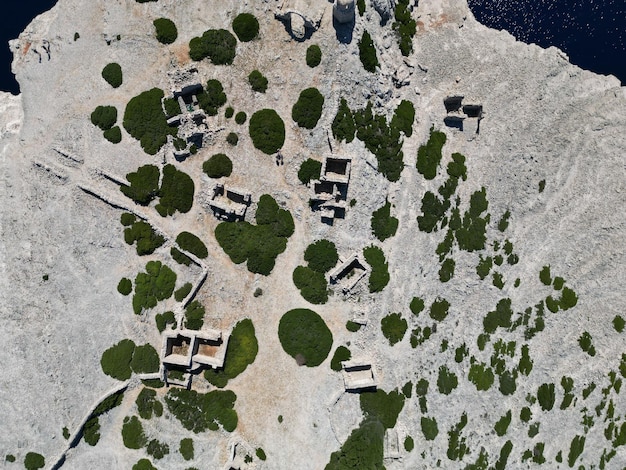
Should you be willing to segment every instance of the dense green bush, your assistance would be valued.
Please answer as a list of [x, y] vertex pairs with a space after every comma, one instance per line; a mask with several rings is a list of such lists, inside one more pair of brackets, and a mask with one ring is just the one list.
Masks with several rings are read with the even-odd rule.
[[552, 281], [550, 270], [550, 266], [548, 265], [542, 268], [539, 274], [540, 280], [544, 285], [549, 286], [551, 285]]
[[189, 44], [190, 48], [190, 56], [192, 60], [199, 61], [207, 57], [216, 65], [231, 65], [236, 54], [236, 49], [237, 39], [229, 31], [222, 29], [211, 29], [204, 32], [202, 36], [192, 38]]
[[429, 140], [426, 144], [419, 147], [416, 165], [419, 173], [423, 175], [426, 179], [430, 180], [434, 179], [437, 173], [437, 169], [442, 158], [442, 149], [446, 141], [446, 136], [443, 132], [437, 131], [432, 128], [431, 127]]
[[180, 248], [193, 254], [198, 258], [203, 259], [208, 256], [208, 251], [205, 245], [200, 238], [193, 234], [189, 232], [183, 231], [176, 238], [176, 242]]
[[192, 289], [192, 284], [188, 282], [182, 286], [174, 292], [174, 297], [177, 302], [180, 302], [184, 300], [191, 291]]
[[171, 44], [177, 39], [178, 35], [177, 27], [174, 22], [169, 19], [163, 18], [159, 18], [153, 21], [156, 32], [156, 36], [157, 40], [163, 44]]
[[131, 376], [131, 369], [130, 365], [135, 348], [135, 344], [132, 340], [124, 339], [118, 343], [105, 351], [102, 355], [101, 360], [101, 366], [104, 373], [118, 380], [128, 380]]
[[114, 88], [118, 88], [123, 82], [123, 78], [121, 66], [117, 63], [110, 63], [104, 67], [102, 71], [102, 76], [108, 84]]
[[329, 462], [324, 468], [324, 470], [342, 470], [355, 469], [380, 470], [384, 469], [383, 462], [384, 444], [384, 437], [385, 429], [379, 421], [371, 419], [369, 420], [365, 419], [360, 423], [359, 427], [352, 431], [346, 441], [338, 451], [332, 453]]
[[578, 299], [576, 293], [571, 289], [565, 286], [563, 289], [561, 298], [559, 302], [560, 307], [564, 310], [567, 310], [574, 307], [577, 303]]
[[351, 332], [357, 332], [362, 326], [361, 324], [350, 320], [346, 322], [346, 329]]
[[423, 415], [420, 422], [422, 431], [424, 436], [426, 440], [434, 440], [438, 434], [438, 427], [437, 422], [435, 418], [429, 418]]
[[440, 269], [438, 273], [439, 274], [439, 278], [442, 283], [448, 282], [454, 276], [455, 266], [455, 261], [451, 258], [446, 258], [443, 262]]
[[185, 173], [178, 170], [173, 164], [166, 164], [163, 170], [162, 184], [159, 193], [159, 202], [155, 207], [158, 213], [163, 217], [174, 214], [177, 210], [182, 213], [187, 213], [192, 207], [195, 188], [193, 180]]
[[185, 429], [198, 433], [207, 430], [218, 430], [220, 425], [228, 432], [232, 432], [236, 428], [238, 421], [237, 413], [233, 408], [237, 397], [234, 392], [217, 390], [204, 394], [191, 390], [171, 388], [165, 396], [165, 401], [169, 410], [181, 423]]
[[494, 424], [494, 429], [497, 435], [501, 437], [505, 435], [512, 418], [512, 414], [510, 410], [505, 414]]
[[303, 298], [309, 302], [315, 304], [322, 304], [326, 303], [328, 299], [327, 282], [323, 273], [314, 270], [309, 267], [299, 266], [294, 269], [292, 278], [294, 283], [299, 290]]
[[237, 134], [233, 132], [231, 132], [227, 135], [226, 139], [227, 143], [228, 143], [233, 146], [235, 146], [238, 144], [239, 138]]
[[304, 254], [304, 258], [308, 263], [309, 268], [320, 273], [326, 273], [337, 264], [338, 258], [338, 254], [334, 243], [324, 239], [323, 239], [309, 245], [306, 249]]
[[415, 119], [415, 109], [413, 103], [406, 100], [402, 100], [395, 111], [390, 124], [391, 126], [400, 130], [408, 137], [412, 135], [414, 119]]
[[437, 229], [437, 225], [443, 218], [450, 205], [449, 201], [439, 199], [435, 194], [427, 190], [422, 198], [421, 207], [422, 215], [417, 217], [418, 225], [420, 231], [430, 233]]
[[187, 307], [185, 311], [185, 325], [187, 329], [194, 330], [200, 330], [204, 323], [204, 319], [205, 309], [199, 301], [193, 300]]
[[390, 278], [388, 270], [388, 265], [385, 259], [384, 252], [378, 247], [372, 245], [364, 249], [363, 252], [366, 262], [371, 266], [371, 271], [369, 279], [369, 289], [371, 293], [379, 292], [383, 290], [385, 286], [389, 283]]
[[245, 112], [241, 111], [235, 115], [235, 122], [240, 125], [244, 124], [246, 122], [247, 116]]
[[[133, 464], [132, 470], [157, 470], [148, 459], [142, 458], [134, 465]], [[149, 1], [156, 1], [154, 0], [135, 0], [141, 3]]]
[[259, 25], [258, 21], [254, 15], [249, 13], [242, 13], [237, 15], [233, 21], [232, 26], [233, 30], [241, 42], [247, 42], [251, 41], [257, 37], [259, 32]]
[[306, 61], [307, 65], [311, 68], [315, 68], [321, 63], [322, 53], [320, 48], [317, 44], [313, 44], [307, 48], [306, 55]]
[[424, 300], [418, 297], [414, 297], [410, 303], [409, 307], [412, 313], [417, 316], [424, 310], [425, 306]]
[[167, 141], [167, 135], [176, 135], [177, 129], [168, 126], [166, 117], [162, 107], [163, 91], [157, 88], [153, 88], [140, 94], [129, 101], [126, 107], [124, 115], [123, 125], [127, 132], [134, 138], [140, 141], [141, 146], [147, 154], [154, 155]]
[[243, 319], [236, 324], [231, 333], [226, 352], [224, 365], [223, 369], [210, 369], [205, 371], [204, 376], [212, 385], [221, 388], [225, 387], [229, 380], [233, 379], [245, 371], [246, 368], [253, 363], [258, 352], [258, 342], [255, 333], [254, 325], [250, 319]]
[[220, 81], [216, 79], [210, 79], [206, 85], [205, 90], [197, 94], [198, 104], [206, 113], [209, 116], [214, 116], [218, 114], [219, 108], [225, 104], [227, 100], [227, 97], [223, 90], [223, 87]]
[[28, 452], [25, 457], [24, 461], [24, 465], [27, 470], [36, 470], [45, 467], [45, 458], [40, 454], [32, 452]]
[[308, 129], [313, 129], [321, 117], [324, 98], [317, 88], [312, 87], [306, 89], [301, 92], [297, 101], [292, 108], [292, 118], [298, 125], [300, 127]]
[[626, 325], [626, 320], [625, 322], [624, 318], [619, 315], [616, 315], [613, 320], [613, 325], [615, 330], [619, 333], [623, 332]]
[[154, 165], [145, 165], [138, 168], [136, 172], [127, 173], [126, 178], [131, 186], [121, 185], [120, 189], [123, 194], [130, 198], [136, 203], [142, 205], [147, 205], [158, 195], [160, 172], [158, 167]]
[[540, 405], [543, 411], [550, 411], [553, 407], [555, 400], [555, 384], [551, 383], [544, 383], [539, 386], [537, 393], [537, 398]]
[[155, 321], [158, 329], [160, 333], [164, 331], [169, 323], [170, 324], [173, 325], [173, 328], [176, 328], [176, 322], [174, 314], [172, 311], [168, 311], [161, 314], [157, 314], [155, 317]]
[[176, 283], [176, 275], [168, 266], [164, 265], [159, 261], [149, 261], [146, 265], [146, 273], [141, 272], [137, 274], [135, 281], [135, 293], [133, 297], [133, 307], [135, 314], [140, 314], [143, 309], [147, 309], [155, 307], [158, 301], [161, 301], [171, 297]]
[[180, 115], [181, 111], [179, 100], [175, 98], [167, 98], [163, 100], [163, 104], [165, 111], [166, 117], [169, 118]]
[[482, 255], [479, 255], [479, 261], [476, 267], [476, 271], [481, 280], [485, 279], [489, 273], [492, 267], [492, 257], [488, 256], [484, 258]]
[[321, 173], [322, 163], [313, 159], [309, 158], [302, 163], [298, 172], [298, 177], [301, 182], [306, 185], [313, 180], [319, 180]]
[[194, 449], [193, 440], [190, 438], [185, 438], [180, 441], [180, 445], [179, 450], [184, 459], [188, 461], [194, 459]]
[[123, 422], [122, 433], [123, 442], [125, 446], [130, 449], [139, 449], [146, 445], [147, 441], [146, 437], [144, 433], [142, 424], [136, 416], [125, 417]]
[[218, 178], [230, 176], [232, 172], [232, 162], [230, 158], [224, 154], [220, 153], [214, 155], [207, 160], [203, 164], [203, 169], [204, 173], [211, 178]]
[[460, 249], [471, 252], [484, 249], [486, 240], [486, 226], [489, 220], [489, 213], [484, 218], [480, 215], [488, 209], [488, 202], [486, 198], [486, 191], [484, 187], [480, 191], [475, 191], [470, 198], [470, 206], [469, 210], [465, 212], [461, 225], [456, 231], [455, 235]]
[[179, 264], [187, 266], [190, 266], [192, 262], [191, 258], [190, 258], [175, 247], [171, 247], [170, 252], [170, 254], [175, 261]]
[[149, 344], [146, 344], [142, 346], [136, 346], [130, 364], [131, 369], [137, 374], [158, 372], [160, 363], [159, 356], [154, 347]]
[[146, 445], [146, 451], [148, 454], [156, 459], [162, 459], [165, 455], [169, 454], [169, 447], [166, 443], [162, 443], [155, 439], [153, 439]]
[[413, 438], [409, 435], [405, 437], [404, 443], [404, 447], [407, 452], [411, 452], [414, 448], [414, 442]]
[[385, 429], [391, 429], [395, 427], [399, 413], [402, 411], [405, 399], [404, 395], [396, 390], [386, 393], [383, 389], [378, 389], [374, 392], [365, 392], [360, 394], [360, 406], [366, 418], [372, 419], [380, 422]]
[[473, 383], [478, 391], [485, 391], [489, 389], [493, 384], [495, 378], [492, 369], [485, 364], [479, 362], [475, 362], [470, 366], [470, 370], [468, 374], [468, 380]]
[[268, 85], [268, 81], [266, 77], [261, 74], [258, 70], [254, 70], [249, 74], [248, 79], [249, 83], [255, 92], [265, 93]]
[[282, 316], [279, 325], [278, 333], [281, 344], [285, 352], [296, 359], [300, 365], [305, 365], [309, 367], [313, 367], [317, 366], [323, 362], [329, 354], [333, 340], [332, 334], [321, 317], [313, 311], [308, 309], [295, 309], [289, 311]]
[[458, 380], [457, 376], [453, 372], [449, 371], [446, 366], [441, 366], [439, 369], [437, 383], [438, 388], [439, 392], [445, 395], [449, 395], [458, 385]]
[[162, 246], [165, 240], [161, 235], [158, 235], [148, 223], [141, 221], [137, 221], [132, 226], [125, 229], [124, 232], [124, 238], [126, 243], [130, 245], [136, 242], [136, 251], [139, 256], [152, 254], [158, 247]]
[[358, 42], [359, 52], [359, 56], [365, 70], [373, 73], [379, 65], [376, 50], [369, 32], [365, 30], [360, 41]]
[[373, 212], [371, 219], [371, 223], [372, 233], [381, 241], [394, 236], [397, 230], [399, 222], [398, 219], [390, 215], [391, 204], [387, 201], [386, 201], [385, 205]]
[[270, 109], [263, 109], [253, 114], [249, 122], [249, 132], [254, 146], [266, 154], [271, 155], [277, 152], [283, 146], [285, 139], [285, 129], [284, 122], [274, 110]]
[[585, 444], [586, 438], [585, 436], [576, 435], [571, 441], [570, 448], [568, 454], [568, 464], [571, 469], [574, 465], [579, 456], [583, 453]]
[[100, 438], [100, 434], [99, 432], [100, 428], [99, 417], [122, 403], [124, 395], [124, 390], [121, 390], [105, 398], [94, 410], [82, 429], [83, 437], [86, 443], [94, 447], [98, 442]]
[[413, 50], [412, 45], [412, 40], [416, 32], [416, 21], [411, 17], [411, 13], [409, 9], [409, 0], [399, 0], [395, 8], [394, 15], [395, 21], [391, 26], [398, 36], [398, 42], [400, 50], [403, 56], [409, 56]]
[[129, 295], [132, 291], [132, 281], [129, 279], [124, 277], [120, 280], [118, 284], [117, 289], [119, 293], [125, 296]]
[[342, 98], [339, 105], [337, 113], [331, 126], [333, 135], [338, 141], [346, 141], [347, 143], [352, 142], [355, 136], [356, 130], [354, 118], [352, 112], [348, 106], [346, 100]]
[[99, 441], [101, 436], [100, 433], [100, 425], [98, 417], [90, 417], [85, 423], [82, 430], [83, 436], [84, 441], [91, 446], [95, 446]]
[[488, 312], [483, 321], [484, 332], [490, 334], [495, 332], [498, 327], [505, 328], [505, 329], [511, 326], [511, 318], [513, 314], [511, 307], [511, 301], [509, 298], [505, 298], [498, 301], [495, 311]]
[[342, 362], [350, 360], [352, 356], [350, 351], [347, 347], [343, 346], [339, 346], [336, 350], [331, 360], [330, 366], [332, 370], [336, 371], [340, 371], [342, 368]]
[[586, 331], [579, 337], [578, 342], [582, 350], [587, 353], [591, 356], [595, 356], [596, 352], [595, 348], [593, 344], [591, 335]]
[[402, 318], [401, 313], [390, 313], [381, 320], [381, 329], [385, 337], [389, 341], [389, 345], [393, 346], [402, 340], [406, 332], [408, 325], [406, 320]]
[[91, 122], [102, 130], [105, 131], [112, 128], [115, 124], [117, 120], [117, 109], [113, 106], [97, 106], [95, 110], [91, 113]]
[[125, 212], [121, 214], [120, 219], [121, 224], [126, 227], [131, 225], [136, 221], [136, 217], [134, 214]]
[[104, 138], [110, 142], [114, 144], [120, 143], [122, 139], [121, 128], [120, 130], [119, 126], [115, 126], [111, 128], [104, 131], [103, 134]]
[[143, 388], [136, 399], [136, 404], [140, 418], [148, 420], [151, 419], [153, 414], [157, 417], [161, 416], [163, 412], [163, 406], [160, 401], [156, 398], [156, 391], [148, 388]]

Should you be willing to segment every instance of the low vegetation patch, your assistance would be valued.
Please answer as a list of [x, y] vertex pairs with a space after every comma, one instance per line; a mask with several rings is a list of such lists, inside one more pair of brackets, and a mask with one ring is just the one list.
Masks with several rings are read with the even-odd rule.
[[173, 293], [176, 281], [176, 275], [168, 266], [164, 265], [159, 261], [149, 261], [146, 265], [146, 273], [141, 272], [137, 274], [135, 281], [135, 292], [132, 303], [135, 314], [140, 314], [143, 310], [155, 307], [158, 301], [164, 300], [170, 297]]
[[129, 295], [132, 291], [132, 282], [130, 279], [126, 278], [122, 278], [119, 282], [117, 288], [118, 292], [123, 295], [125, 296]]
[[114, 144], [120, 143], [122, 139], [122, 137], [121, 130], [119, 126], [115, 126], [103, 132], [103, 134], [104, 138], [110, 142]]
[[358, 42], [359, 52], [359, 57], [365, 70], [374, 73], [379, 64], [375, 47], [373, 42], [371, 36], [367, 30], [365, 30], [360, 41]]
[[168, 126], [166, 117], [162, 107], [162, 101], [164, 94], [162, 90], [157, 88], [153, 88], [131, 99], [127, 104], [124, 115], [123, 125], [127, 132], [134, 138], [140, 141], [140, 145], [148, 155], [155, 155], [167, 141], [167, 135], [177, 135], [177, 129]]
[[298, 177], [301, 182], [306, 185], [313, 180], [319, 180], [321, 173], [322, 163], [313, 159], [309, 158], [302, 163], [298, 172]]
[[191, 390], [171, 388], [164, 398], [169, 411], [179, 420], [185, 429], [198, 433], [208, 429], [216, 431], [221, 427], [228, 432], [234, 431], [238, 422], [238, 417], [234, 407], [236, 399], [235, 393], [229, 390], [225, 391], [217, 390], [204, 394]]
[[441, 298], [437, 298], [431, 305], [429, 313], [430, 317], [435, 320], [441, 322], [447, 317], [450, 305], [446, 299]]
[[280, 321], [278, 331], [279, 339], [284, 351], [297, 360], [300, 365], [305, 365], [309, 367], [314, 367], [319, 365], [325, 360], [329, 353], [332, 345], [333, 339], [332, 334], [321, 317], [313, 311], [308, 309], [293, 309], [284, 314]]
[[193, 439], [189, 438], [185, 438], [180, 441], [180, 445], [179, 450], [184, 459], [188, 461], [194, 459], [194, 450]]
[[366, 262], [371, 266], [371, 271], [369, 281], [369, 291], [373, 293], [382, 291], [388, 283], [390, 279], [388, 269], [388, 265], [385, 258], [384, 253], [380, 248], [373, 245], [364, 249], [363, 252]]
[[338, 258], [338, 254], [334, 243], [324, 239], [323, 239], [309, 245], [305, 251], [304, 256], [305, 261], [307, 261], [309, 268], [320, 273], [326, 273], [337, 264]]
[[184, 300], [191, 291], [192, 289], [192, 284], [188, 282], [182, 286], [174, 292], [174, 297], [177, 302], [180, 302]]
[[218, 178], [230, 176], [232, 172], [232, 167], [233, 167], [231, 159], [223, 153], [219, 153], [214, 155], [207, 160], [203, 164], [203, 170], [205, 174], [211, 178]]
[[397, 313], [391, 313], [381, 320], [381, 327], [383, 334], [390, 344], [392, 346], [401, 341], [405, 335], [408, 325], [406, 320], [402, 318], [401, 314]]
[[177, 39], [178, 35], [177, 27], [174, 22], [169, 19], [163, 18], [158, 18], [153, 21], [153, 26], [154, 24], [157, 39], [160, 43], [165, 44], [172, 44]]
[[346, 100], [342, 98], [339, 105], [337, 113], [332, 124], [332, 131], [334, 138], [341, 142], [341, 141], [352, 142], [355, 136], [356, 128], [354, 118], [352, 112], [348, 106]]
[[248, 79], [249, 83], [253, 91], [263, 93], [267, 90], [268, 82], [267, 78], [261, 74], [258, 70], [254, 70], [249, 74]]
[[468, 374], [468, 378], [476, 387], [477, 391], [485, 391], [489, 389], [493, 384], [495, 378], [492, 369], [485, 364], [479, 362], [475, 362], [470, 366], [470, 370]]
[[208, 256], [208, 251], [205, 245], [200, 238], [193, 234], [189, 232], [183, 231], [176, 238], [176, 242], [180, 248], [191, 253], [202, 260]]
[[439, 369], [437, 383], [438, 388], [439, 392], [445, 395], [449, 395], [458, 385], [458, 379], [455, 373], [451, 372], [446, 366], [441, 366]]
[[258, 21], [254, 15], [250, 13], [242, 13], [237, 15], [233, 21], [232, 26], [233, 30], [241, 42], [248, 42], [257, 38], [259, 31], [259, 25]]
[[277, 152], [283, 146], [285, 139], [285, 129], [284, 122], [274, 110], [270, 109], [263, 109], [254, 113], [251, 118], [249, 124], [249, 132], [254, 146], [266, 154], [271, 155]]
[[106, 82], [114, 88], [118, 88], [122, 84], [123, 80], [123, 76], [121, 66], [117, 63], [109, 63], [103, 68], [102, 72], [102, 76]]
[[143, 427], [137, 416], [125, 417], [122, 429], [122, 436], [125, 447], [132, 449], [139, 449], [143, 447], [147, 444], [147, 439], [144, 433]]
[[399, 222], [397, 218], [391, 216], [390, 212], [391, 206], [390, 202], [386, 201], [385, 205], [384, 205], [372, 213], [371, 222], [372, 233], [381, 241], [394, 236], [397, 230]]
[[420, 423], [422, 431], [424, 436], [427, 441], [434, 440], [437, 436], [439, 432], [437, 422], [434, 417], [430, 418], [422, 415]]
[[173, 328], [176, 328], [176, 322], [174, 314], [172, 311], [168, 311], [161, 314], [157, 314], [155, 317], [156, 324], [158, 329], [160, 333], [164, 331], [168, 325], [172, 325]]
[[209, 58], [214, 65], [229, 65], [233, 62], [236, 52], [237, 39], [229, 31], [222, 29], [209, 29], [203, 33], [202, 37], [196, 37], [192, 38], [189, 44], [190, 50], [189, 54], [192, 60], [199, 61], [205, 58]]
[[371, 419], [365, 419], [360, 423], [359, 427], [352, 431], [346, 441], [338, 451], [332, 453], [329, 462], [323, 470], [369, 469], [384, 469], [383, 465], [384, 437], [385, 429], [379, 421]]
[[185, 311], [185, 327], [191, 330], [200, 330], [204, 323], [205, 307], [198, 301], [194, 299], [187, 307]]
[[317, 88], [312, 88], [304, 89], [300, 94], [298, 100], [294, 105], [292, 109], [292, 118], [298, 125], [300, 127], [308, 129], [313, 129], [321, 117], [324, 98]]
[[395, 22], [392, 25], [393, 30], [396, 32], [399, 46], [402, 55], [408, 57], [412, 51], [412, 40], [416, 32], [416, 21], [412, 18], [410, 9], [409, 8], [409, 0], [399, 0], [395, 8], [394, 13]]
[[247, 114], [245, 112], [241, 111], [235, 115], [235, 122], [240, 125], [242, 125], [246, 122], [247, 118]]
[[[136, 203], [140, 205], [146, 206], [158, 195], [160, 172], [158, 167], [154, 165], [145, 165], [138, 168], [136, 172], [127, 173], [126, 178], [131, 185], [121, 185], [120, 189], [123, 194], [131, 199]], [[130, 224], [122, 222], [125, 226]]]
[[147, 255], [151, 254], [165, 242], [165, 239], [160, 235], [156, 233], [150, 224], [142, 221], [137, 221], [124, 230], [124, 236], [125, 242], [129, 245], [136, 243], [136, 251], [139, 256]]
[[307, 48], [306, 55], [306, 61], [307, 65], [311, 68], [315, 68], [321, 63], [322, 53], [320, 48], [317, 44], [313, 44]]
[[412, 136], [413, 125], [415, 117], [415, 109], [413, 103], [407, 100], [402, 100], [395, 111], [391, 121], [391, 127], [396, 128], [403, 132], [408, 137]]
[[[157, 470], [148, 459], [144, 458], [141, 458], [137, 463], [133, 465], [132, 470]], [[149, 1], [155, 1], [153, 0], [136, 0], [142, 3]]]

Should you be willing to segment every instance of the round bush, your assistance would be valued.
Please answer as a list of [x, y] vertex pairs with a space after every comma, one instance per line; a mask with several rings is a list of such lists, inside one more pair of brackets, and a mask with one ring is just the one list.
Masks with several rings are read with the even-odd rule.
[[262, 109], [253, 114], [249, 122], [249, 132], [254, 146], [266, 154], [271, 155], [277, 152], [283, 146], [285, 139], [285, 128], [284, 123], [280, 116], [273, 109]]
[[156, 36], [157, 40], [163, 44], [170, 44], [174, 42], [177, 38], [178, 34], [177, 29], [173, 21], [165, 18], [159, 18], [154, 20], [153, 24], [156, 30]]
[[285, 352], [296, 359], [299, 364], [311, 367], [317, 366], [323, 362], [327, 357], [330, 351], [333, 341], [332, 334], [321, 317], [314, 311], [307, 309], [293, 309], [284, 314], [280, 321], [278, 332], [280, 342]]
[[129, 295], [132, 291], [132, 283], [130, 279], [126, 278], [122, 278], [119, 282], [117, 288], [119, 293], [120, 293], [125, 296]]
[[257, 92], [265, 93], [267, 88], [268, 82], [267, 78], [261, 74], [258, 70], [254, 70], [248, 75], [248, 80], [253, 90]]
[[160, 363], [159, 356], [154, 347], [149, 344], [146, 344], [142, 346], [137, 346], [134, 351], [130, 366], [135, 373], [151, 373], [158, 372]]
[[226, 108], [225, 113], [225, 117], [228, 119], [232, 117], [234, 113], [234, 109], [230, 106]]
[[117, 88], [121, 85], [123, 81], [122, 70], [120, 65], [116, 63], [110, 63], [103, 68], [102, 72], [102, 76], [113, 88]]
[[113, 127], [117, 120], [117, 109], [113, 106], [97, 106], [95, 110], [91, 113], [91, 122], [102, 130], [105, 131]]
[[244, 124], [246, 122], [247, 118], [247, 116], [245, 112], [241, 111], [242, 112], [238, 112], [235, 116], [235, 122], [240, 125]]
[[230, 145], [235, 146], [239, 143], [238, 142], [239, 139], [237, 134], [233, 132], [230, 132], [227, 136], [226, 140]]
[[237, 40], [229, 31], [222, 29], [217, 30], [212, 29], [204, 32], [201, 37], [193, 37], [189, 44], [190, 48], [190, 58], [195, 61], [199, 61], [207, 57], [216, 65], [231, 65], [236, 54], [236, 48]]
[[26, 469], [31, 470], [36, 470], [45, 467], [45, 460], [43, 456], [37, 453], [32, 452], [28, 452], [25, 457], [24, 461], [24, 465]]
[[259, 24], [255, 16], [249, 13], [242, 13], [235, 18], [232, 24], [233, 30], [241, 42], [247, 42], [253, 40], [258, 36], [259, 28]]
[[298, 172], [298, 177], [300, 181], [304, 184], [308, 184], [312, 180], [319, 180], [321, 173], [322, 163], [313, 159], [309, 158], [302, 163]]
[[306, 53], [306, 62], [309, 67], [314, 68], [320, 64], [322, 55], [320, 47], [315, 44], [308, 47]]
[[208, 160], [203, 163], [203, 170], [205, 174], [211, 178], [217, 178], [226, 177], [230, 176], [233, 167], [232, 162], [230, 158], [224, 154], [220, 153], [212, 156]]
[[308, 88], [301, 92], [298, 100], [294, 105], [292, 109], [292, 119], [301, 127], [308, 129], [313, 129], [316, 125], [321, 116], [324, 98], [317, 88]]
[[132, 340], [124, 339], [117, 344], [106, 350], [103, 354], [101, 360], [101, 366], [104, 373], [118, 380], [128, 380], [131, 376], [131, 369], [130, 364], [135, 348], [135, 344]]
[[335, 266], [338, 260], [338, 254], [334, 243], [324, 239], [322, 239], [308, 246], [304, 254], [304, 259], [308, 262], [308, 266], [313, 270], [321, 273], [325, 273]]
[[115, 126], [109, 129], [108, 129], [103, 132], [103, 136], [110, 142], [114, 144], [121, 142], [122, 138], [121, 130], [119, 126]]

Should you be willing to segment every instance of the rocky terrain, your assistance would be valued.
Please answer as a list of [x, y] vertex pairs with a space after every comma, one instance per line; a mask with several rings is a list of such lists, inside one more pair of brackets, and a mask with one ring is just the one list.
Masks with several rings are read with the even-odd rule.
[[[323, 13], [316, 30], [308, 29], [304, 41], [292, 37], [288, 22], [276, 18], [283, 1], [221, 2], [160, 0], [156, 2], [60, 0], [52, 10], [35, 19], [11, 46], [21, 95], [0, 94], [2, 320], [5, 340], [0, 356], [3, 372], [0, 379], [0, 449], [6, 468], [20, 467], [29, 451], [44, 455], [46, 468], [129, 468], [148, 457], [156, 468], [256, 468], [279, 469], [366, 468], [332, 465], [330, 456], [345, 446], [365, 416], [385, 422], [363, 407], [363, 393], [346, 393], [342, 374], [329, 366], [335, 350], [342, 345], [373, 366], [379, 389], [402, 402], [390, 426], [384, 426], [379, 468], [504, 468], [503, 450], [512, 442], [507, 468], [621, 468], [626, 466], [626, 402], [619, 391], [626, 372], [626, 340], [618, 318], [626, 317], [625, 272], [626, 91], [614, 77], [599, 76], [570, 65], [562, 52], [517, 42], [507, 33], [487, 29], [474, 20], [464, 0], [424, 0], [408, 8], [417, 28], [408, 57], [398, 49], [393, 0], [368, 0], [362, 17], [357, 10], [353, 26], [333, 24], [332, 3], [321, 0], [293, 4]], [[173, 297], [135, 316], [130, 298], [117, 293], [120, 278], [133, 279], [153, 259], [170, 266], [178, 274], [177, 288], [208, 273], [195, 298], [205, 307], [204, 327], [227, 330], [246, 317], [253, 321], [259, 348], [254, 362], [225, 387], [236, 394], [237, 429], [192, 433], [166, 408], [162, 417], [142, 421], [146, 437], [169, 445], [169, 452], [160, 459], [124, 444], [121, 433], [125, 417], [137, 415], [136, 399], [144, 386], [134, 373], [120, 405], [99, 417], [99, 442], [93, 447], [81, 438], [81, 427], [102, 399], [123, 384], [101, 370], [102, 353], [124, 338], [162, 350], [154, 315], [179, 308]], [[171, 142], [150, 156], [124, 128], [120, 144], [109, 143], [89, 119], [96, 106], [116, 106], [120, 128], [129, 99], [155, 87], [169, 96], [180, 83], [181, 70], [200, 84], [218, 78], [228, 100], [208, 121], [204, 147], [181, 162], [173, 158]], [[252, 223], [260, 195], [269, 194], [294, 217], [294, 230], [270, 275], [259, 274], [231, 261], [214, 236], [219, 222], [208, 208], [214, 181], [203, 172], [202, 163], [216, 153], [226, 153], [233, 161], [233, 174], [220, 180], [253, 195], [245, 220]], [[347, 295], [335, 287], [324, 304], [307, 303], [292, 279], [308, 245], [323, 238], [334, 243], [342, 261], [372, 244], [383, 250], [391, 279], [379, 292], [370, 292], [367, 276]], [[373, 112], [390, 120], [401, 101], [410, 101], [416, 111], [411, 133], [402, 133], [403, 170], [394, 182], [378, 171], [378, 160], [359, 137], [348, 143], [333, 137], [332, 125], [343, 97], [354, 113], [371, 103]], [[153, 206], [135, 206], [104, 173], [122, 178], [145, 164], [173, 164], [196, 184], [193, 208], [162, 218]], [[324, 224], [308, 204], [314, 190], [297, 179], [301, 163], [310, 158], [321, 162], [329, 155], [352, 158], [345, 217]], [[284, 313], [300, 307], [317, 311], [332, 333], [332, 350], [318, 367], [301, 366], [283, 350], [277, 332]], [[189, 41], [211, 28], [232, 30], [232, 22], [239, 13], [253, 13], [261, 26], [256, 40], [238, 41], [232, 66], [189, 59]], [[484, 247], [467, 251], [454, 242], [442, 258], [438, 255], [456, 206], [463, 216], [482, 187], [486, 195]], [[433, 232], [420, 229], [424, 195], [444, 185], [454, 153], [465, 155], [466, 179], [459, 178], [450, 209]], [[137, 211], [169, 238], [164, 245], [145, 257], [124, 241], [121, 211], [80, 188], [87, 188], [123, 207]], [[264, 108], [274, 109], [284, 121], [286, 138], [280, 152], [283, 163], [255, 148], [248, 130], [250, 116]], [[169, 254], [174, 238], [183, 230], [197, 234], [209, 250], [201, 265], [178, 265]], [[310, 130], [292, 120], [292, 108], [303, 89], [315, 86], [325, 98], [320, 119]], [[428, 142], [433, 129], [446, 136], [436, 178], [428, 179], [416, 169], [418, 149]], [[464, 104], [482, 104], [480, 132], [472, 132], [478, 120], [466, 117], [463, 131], [452, 125], [443, 100], [462, 95]], [[388, 200], [399, 223], [395, 235], [381, 241], [372, 233], [371, 216]], [[374, 73], [365, 71], [358, 52], [364, 30], [372, 36], [379, 64]], [[179, 30], [177, 39], [167, 46], [156, 41], [153, 19], [170, 18]], [[382, 319], [398, 312], [408, 325], [393, 346], [380, 327]], [[504, 320], [489, 332], [484, 320], [503, 299], [509, 299], [514, 327]], [[124, 78], [120, 88], [111, 88], [100, 73], [111, 62], [120, 63]], [[256, 68], [269, 80], [266, 93], [252, 91], [247, 76]], [[182, 438], [194, 438], [194, 458], [186, 462], [178, 450]], [[317, 68], [306, 65], [307, 48], [316, 43], [323, 55]], [[503, 257], [482, 280], [476, 269], [481, 259]], [[215, 389], [200, 373], [193, 377], [191, 388], [203, 394]], [[501, 360], [517, 385], [503, 393]], [[248, 114], [244, 125], [224, 115], [228, 106]], [[442, 283], [442, 259], [454, 260], [453, 277]], [[450, 306], [439, 319], [430, 307], [444, 298]], [[511, 423], [502, 434], [493, 428], [510, 409]], [[568, 288], [577, 301], [553, 306]], [[345, 328], [349, 319], [365, 323], [356, 333]], [[228, 132], [239, 134], [236, 147], [225, 142]], [[442, 369], [457, 378], [457, 386], [442, 378]], [[155, 389], [162, 403], [171, 386]], [[435, 420], [438, 432], [431, 434], [425, 420]], [[422, 299], [426, 308], [416, 313], [414, 298]], [[493, 350], [500, 339], [510, 352]], [[539, 276], [549, 266], [548, 286]], [[417, 386], [421, 379], [428, 381], [427, 393]], [[543, 326], [528, 333], [538, 317]]]

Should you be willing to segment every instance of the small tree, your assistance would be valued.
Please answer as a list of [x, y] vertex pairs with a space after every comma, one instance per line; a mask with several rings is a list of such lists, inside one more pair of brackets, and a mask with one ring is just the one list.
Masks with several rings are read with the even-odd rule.
[[364, 31], [362, 38], [358, 43], [359, 49], [359, 56], [365, 70], [374, 73], [379, 64], [378, 60], [375, 47], [371, 37], [368, 31]]
[[156, 30], [156, 36], [157, 40], [163, 44], [170, 44], [174, 42], [177, 38], [178, 34], [176, 26], [173, 21], [165, 18], [159, 18], [154, 20], [153, 24]]
[[320, 64], [322, 56], [321, 50], [318, 45], [315, 44], [308, 47], [306, 53], [306, 62], [308, 66], [312, 68], [316, 67]]
[[234, 19], [232, 24], [233, 30], [241, 42], [247, 42], [251, 41], [257, 37], [259, 32], [259, 23], [255, 16], [249, 13], [241, 13]]
[[102, 76], [113, 88], [117, 88], [121, 85], [123, 81], [122, 70], [120, 65], [116, 63], [110, 63], [103, 68], [102, 72]]
[[261, 74], [258, 70], [254, 70], [248, 75], [248, 80], [253, 90], [261, 93], [265, 93], [268, 85], [268, 81], [266, 77]]

